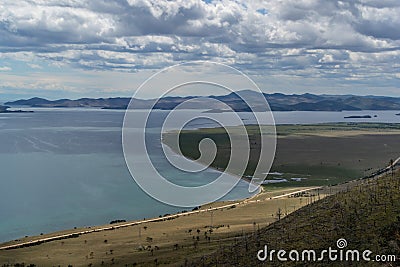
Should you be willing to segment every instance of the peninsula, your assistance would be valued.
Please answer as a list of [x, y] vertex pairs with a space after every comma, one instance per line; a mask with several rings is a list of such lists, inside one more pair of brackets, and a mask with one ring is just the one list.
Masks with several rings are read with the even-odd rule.
[[15, 110], [9, 110], [10, 107], [8, 106], [4, 106], [0, 105], [0, 113], [30, 113], [34, 111]]

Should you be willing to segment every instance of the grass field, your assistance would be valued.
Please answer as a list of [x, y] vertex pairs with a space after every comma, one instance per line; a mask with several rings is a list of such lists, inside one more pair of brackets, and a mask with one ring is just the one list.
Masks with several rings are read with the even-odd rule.
[[[267, 188], [272, 189], [286, 187], [332, 185], [365, 176], [388, 164], [390, 160], [397, 158], [400, 154], [400, 124], [361, 123], [337, 123], [333, 124], [299, 125], [277, 125], [277, 145], [275, 159], [271, 171], [278, 174], [270, 174], [267, 179], [271, 180], [285, 179], [289, 182], [269, 184]], [[196, 159], [200, 156], [197, 144], [204, 138], [210, 138], [216, 143], [218, 151], [212, 166], [218, 169], [225, 169], [230, 156], [230, 143], [228, 135], [223, 128], [183, 131], [179, 133], [179, 144], [183, 155], [189, 158]], [[249, 163], [245, 175], [252, 176], [259, 158], [260, 130], [255, 126], [247, 126], [251, 149]], [[163, 139], [166, 144], [170, 145], [173, 150], [178, 151], [171, 143], [171, 138], [176, 138], [176, 132], [171, 132], [164, 135]], [[236, 134], [234, 127], [232, 133]]]

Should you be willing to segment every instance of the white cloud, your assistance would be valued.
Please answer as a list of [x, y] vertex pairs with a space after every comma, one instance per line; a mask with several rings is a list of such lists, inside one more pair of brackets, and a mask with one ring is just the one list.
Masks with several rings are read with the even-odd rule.
[[33, 69], [42, 69], [42, 67], [41, 66], [37, 64], [27, 63], [28, 66]]
[[2, 67], [0, 67], [0, 71], [11, 71], [12, 69], [10, 67], [4, 66]]
[[320, 77], [343, 78], [366, 77], [380, 71], [383, 76], [394, 77], [398, 70], [393, 66], [399, 59], [400, 35], [400, 2], [393, 0], [341, 0], [333, 0], [241, 1], [215, 0], [209, 3], [199, 0], [162, 1], [158, 0], [96, 0], [65, 0], [61, 1], [29, 0], [3, 0], [0, 4], [0, 57], [28, 62], [33, 69], [39, 69], [29, 62], [43, 60], [54, 66], [67, 66], [87, 70], [136, 71], [142, 69], [156, 69], [183, 61], [206, 59], [227, 63], [237, 66], [254, 74], [263, 73], [270, 75], [290, 71], [301, 77]]

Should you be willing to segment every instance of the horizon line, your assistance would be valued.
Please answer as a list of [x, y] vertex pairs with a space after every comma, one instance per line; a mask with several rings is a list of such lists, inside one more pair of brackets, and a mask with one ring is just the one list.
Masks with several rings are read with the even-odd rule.
[[[13, 102], [21, 100], [28, 100], [37, 98], [47, 100], [49, 101], [68, 100], [72, 101], [84, 99], [105, 99], [128, 98], [134, 98], [131, 96], [109, 96], [93, 97], [87, 96], [76, 98], [55, 98], [42, 96], [38, 96], [32, 95], [34, 96], [23, 97], [16, 99], [0, 99], [0, 104], [3, 104], [7, 102]], [[328, 94], [324, 93], [320, 94], [306, 92], [304, 93], [293, 93], [291, 94], [279, 92], [262, 92], [263, 94], [270, 95], [279, 94], [287, 96], [315, 95], [316, 96], [347, 96], [370, 97], [383, 97], [396, 98], [400, 98], [400, 96], [386, 95], [375, 95], [369, 94], [365, 95], [361, 94]], [[180, 98], [191, 97], [203, 97], [218, 96], [222, 96], [229, 95], [230, 94], [208, 95], [188, 95], [184, 96], [180, 95], [166, 96], [167, 97], [176, 97]], [[234, 91], [236, 92], [251, 91], [255, 93], [259, 93], [253, 90], [247, 89], [242, 90]], [[150, 100], [156, 98], [140, 98], [140, 100]]]

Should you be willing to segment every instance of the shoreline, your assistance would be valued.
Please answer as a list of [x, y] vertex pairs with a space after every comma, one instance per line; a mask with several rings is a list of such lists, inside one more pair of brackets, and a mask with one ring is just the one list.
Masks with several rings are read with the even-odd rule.
[[[144, 224], [148, 223], [161, 222], [178, 218], [183, 216], [187, 216], [221, 210], [230, 208], [245, 204], [259, 202], [259, 200], [254, 200], [255, 198], [260, 197], [269, 193], [273, 194], [275, 191], [266, 191], [262, 188], [258, 193], [250, 197], [244, 199], [233, 201], [217, 201], [204, 205], [211, 205], [210, 207], [201, 209], [184, 212], [179, 212], [174, 214], [142, 220], [135, 220], [126, 222], [111, 224], [107, 224], [99, 226], [92, 226], [83, 228], [69, 229], [53, 232], [38, 236], [30, 236], [19, 239], [2, 242], [0, 244], [0, 251], [36, 246], [41, 244], [59, 240], [74, 238], [92, 233], [116, 230], [122, 228]], [[304, 188], [300, 187], [283, 189], [281, 194], [266, 197], [265, 200], [273, 200], [286, 197], [292, 195], [309, 191], [316, 190], [323, 188], [322, 185], [318, 187], [308, 187]], [[28, 239], [28, 241], [21, 241], [24, 239]], [[224, 204], [227, 202], [232, 202], [228, 204]]]
[[[8, 245], [6, 244], [19, 242], [22, 240], [26, 240], [35, 239], [31, 241], [23, 241], [28, 244], [26, 246], [63, 239], [76, 237], [74, 235], [81, 235], [95, 232], [118, 229], [124, 227], [132, 226], [150, 222], [156, 222], [164, 220], [173, 219], [183, 215], [188, 215], [197, 213], [201, 210], [190, 210], [186, 212], [181, 212], [186, 209], [182, 206], [182, 211], [171, 213], [168, 212], [169, 216], [154, 217], [144, 220], [139, 219], [128, 220], [124, 223], [104, 224], [97, 224], [86, 226], [79, 226], [75, 228], [66, 228], [54, 231], [43, 231], [43, 234], [31, 235], [26, 235], [3, 241], [0, 241], [0, 250], [4, 250]], [[228, 202], [236, 202], [225, 206], [233, 206], [238, 203], [249, 200], [257, 196], [263, 192], [262, 185], [260, 187], [253, 195], [246, 197], [242, 197], [235, 199], [219, 200], [209, 203], [202, 204], [202, 208], [203, 206], [224, 204]], [[229, 175], [239, 178], [249, 184], [250, 180], [243, 178], [241, 178], [237, 175], [229, 173]], [[223, 171], [208, 165], [208, 168], [221, 174]], [[57, 233], [62, 233], [67, 231], [68, 233], [57, 235], [57, 238], [53, 237], [49, 238], [45, 236], [52, 236]], [[175, 155], [183, 156], [178, 154], [167, 145], [164, 143]], [[200, 211], [202, 212], [209, 211], [208, 208]], [[222, 209], [227, 207], [219, 207], [217, 210]], [[14, 247], [17, 245], [13, 244], [10, 247]]]
[[[213, 202], [204, 204], [200, 207], [211, 205], [217, 205], [217, 207], [203, 209], [199, 209], [183, 212], [182, 211], [165, 216], [155, 217], [143, 220], [130, 220], [125, 222], [119, 223], [89, 226], [85, 227], [81, 227], [74, 229], [67, 229], [43, 234], [44, 237], [49, 235], [52, 237], [38, 238], [43, 235], [37, 235], [24, 237], [6, 241], [0, 243], [0, 251], [5, 250], [14, 249], [33, 246], [48, 242], [65, 239], [79, 237], [77, 236], [98, 232], [114, 230], [121, 228], [143, 224], [151, 222], [157, 222], [174, 219], [183, 216], [223, 209], [238, 205], [242, 203], [246, 203], [265, 192], [265, 189], [260, 185], [258, 189], [258, 192], [249, 197], [231, 200], [220, 200]], [[229, 174], [238, 178], [250, 184], [251, 180], [244, 177], [241, 178], [237, 175], [229, 173]], [[7, 245], [7, 244], [17, 242], [23, 239], [36, 239], [20, 243]], [[207, 167], [220, 173], [224, 172], [211, 166]], [[177, 153], [165, 143], [164, 143], [171, 151], [177, 155], [182, 156]], [[219, 205], [227, 202], [235, 202], [233, 203], [220, 206]], [[58, 233], [66, 232], [73, 231], [70, 233], [55, 235]], [[291, 190], [289, 188], [284, 190]], [[76, 229], [82, 230], [80, 232]]]
[[[161, 138], [161, 142], [167, 147], [176, 155], [192, 161], [195, 161], [196, 159], [184, 156], [185, 155], [179, 154], [171, 147], [165, 142]], [[240, 177], [239, 175], [232, 173], [230, 173], [228, 172], [229, 175], [239, 178], [239, 181], [242, 180], [250, 184], [252, 179], [250, 179], [244, 176]], [[221, 168], [211, 166], [207, 166], [202, 163], [197, 163], [200, 164], [203, 166], [206, 166], [207, 168], [221, 173], [225, 171], [220, 169]], [[166, 132], [166, 134], [168, 134], [172, 133], [177, 130], [173, 130]], [[213, 128], [195, 128], [198, 129], [215, 129]], [[260, 183], [260, 188], [262, 188], [262, 186]], [[260, 194], [260, 191], [256, 194], [255, 194], [256, 196], [259, 192]]]
[[[209, 207], [194, 211], [145, 220], [102, 226], [86, 229], [78, 229], [73, 231], [55, 232], [39, 239], [5, 245], [0, 243], [0, 263], [11, 263], [30, 262], [39, 266], [56, 266], [61, 263], [76, 266], [86, 266], [92, 262], [95, 266], [108, 262], [129, 265], [132, 261], [141, 266], [146, 266], [153, 263], [155, 258], [165, 263], [182, 262], [188, 257], [195, 258], [220, 248], [221, 244], [234, 244], [235, 240], [254, 234], [261, 227], [265, 227], [287, 216], [297, 212], [327, 197], [331, 197], [341, 192], [346, 192], [356, 186], [378, 179], [387, 173], [387, 171], [370, 178], [364, 177], [341, 184], [332, 186], [301, 188], [289, 188], [271, 192], [263, 192], [250, 199], [246, 199], [242, 201], [216, 202]], [[196, 228], [199, 238], [199, 231], [212, 238], [207, 241], [201, 238], [199, 242], [191, 241], [196, 235]], [[200, 250], [193, 248], [194, 244], [199, 245]], [[67, 248], [68, 254], [65, 254]]]

